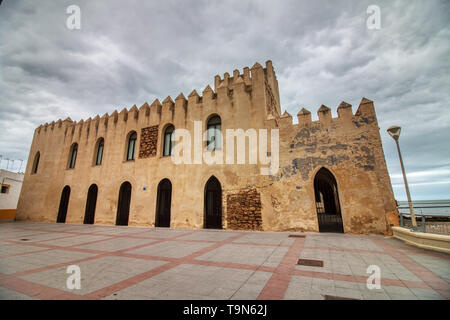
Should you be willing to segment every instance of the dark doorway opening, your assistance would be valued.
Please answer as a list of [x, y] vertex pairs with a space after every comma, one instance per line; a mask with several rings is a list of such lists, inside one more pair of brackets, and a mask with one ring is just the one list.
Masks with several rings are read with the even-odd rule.
[[320, 232], [331, 232], [342, 233], [344, 232], [342, 219], [339, 202], [339, 199], [336, 180], [333, 175], [329, 170], [322, 168], [317, 173], [314, 180], [314, 184], [316, 208]]
[[96, 184], [92, 184], [89, 188], [86, 203], [85, 211], [84, 224], [94, 224], [95, 214], [96, 205], [98, 190], [98, 188]]
[[212, 176], [208, 181], [205, 186], [204, 199], [204, 228], [213, 229], [222, 229], [222, 191], [220, 183], [216, 177]]
[[130, 183], [126, 181], [127, 182], [123, 182], [120, 188], [119, 193], [117, 213], [116, 220], [116, 225], [126, 226], [128, 225], [130, 205], [131, 197], [131, 193], [132, 187]]
[[171, 197], [172, 187], [171, 183], [168, 179], [164, 179], [158, 184], [157, 195], [157, 207], [155, 223], [155, 227], [170, 227], [171, 203]]
[[65, 186], [62, 191], [61, 195], [60, 202], [57, 219], [57, 223], [65, 223], [66, 219], [69, 201], [70, 196], [70, 192], [71, 190], [69, 186]]

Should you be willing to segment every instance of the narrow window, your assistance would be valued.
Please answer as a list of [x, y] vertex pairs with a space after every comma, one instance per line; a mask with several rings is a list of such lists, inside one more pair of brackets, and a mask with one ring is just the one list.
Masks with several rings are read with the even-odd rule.
[[165, 129], [164, 136], [163, 155], [164, 156], [170, 156], [173, 154], [174, 142], [173, 138], [174, 131], [174, 127], [171, 125], [170, 125]]
[[98, 143], [96, 156], [96, 160], [95, 164], [97, 165], [101, 165], [102, 161], [103, 152], [104, 146], [104, 139], [102, 138], [101, 137]]
[[36, 174], [37, 173], [40, 157], [40, 152], [37, 152], [34, 159], [32, 170], [32, 174]]
[[76, 161], [77, 153], [78, 146], [76, 142], [75, 144], [73, 144], [70, 158], [69, 167], [71, 169], [73, 169], [75, 166]]
[[127, 156], [127, 161], [130, 161], [135, 159], [135, 148], [136, 144], [137, 136], [136, 132], [132, 132], [129, 137], [128, 141]]
[[210, 150], [221, 149], [221, 118], [217, 115], [210, 118], [207, 124], [207, 150]]

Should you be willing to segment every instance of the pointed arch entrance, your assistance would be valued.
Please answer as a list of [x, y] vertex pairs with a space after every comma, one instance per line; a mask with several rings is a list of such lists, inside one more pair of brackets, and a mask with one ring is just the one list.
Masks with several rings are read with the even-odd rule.
[[63, 189], [61, 195], [60, 202], [57, 219], [57, 223], [65, 223], [66, 219], [71, 189], [67, 184]]
[[132, 187], [130, 183], [126, 181], [122, 183], [122, 184], [119, 191], [119, 196], [118, 201], [116, 221], [116, 225], [126, 226], [128, 225], [129, 215], [131, 196]]
[[96, 204], [97, 200], [98, 188], [96, 184], [92, 184], [89, 188], [87, 196], [85, 211], [84, 224], [94, 224], [95, 216]]
[[170, 227], [171, 209], [171, 201], [172, 185], [169, 179], [164, 179], [158, 184], [157, 195], [157, 206], [155, 222], [155, 227]]
[[204, 228], [215, 229], [222, 229], [222, 191], [220, 183], [216, 177], [212, 176], [207, 182], [205, 186], [204, 197]]
[[325, 168], [321, 168], [317, 173], [314, 180], [314, 184], [316, 208], [318, 218], [319, 230], [321, 232], [335, 232], [342, 233], [344, 232], [342, 218], [340, 208], [338, 190], [336, 181], [332, 173]]

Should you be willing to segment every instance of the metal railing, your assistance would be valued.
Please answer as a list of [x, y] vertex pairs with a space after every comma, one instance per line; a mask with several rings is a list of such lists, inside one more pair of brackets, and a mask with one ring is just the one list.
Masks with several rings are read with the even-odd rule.
[[[429, 208], [433, 207], [414, 207], [416, 214], [415, 213], [416, 218], [417, 226], [420, 232], [429, 233], [434, 233], [439, 234], [450, 235], [450, 214], [441, 214], [437, 215], [435, 214], [431, 214], [417, 213], [420, 209]], [[399, 211], [400, 225], [401, 227], [412, 228], [411, 218], [409, 213], [403, 213]], [[410, 209], [408, 208], [400, 207], [397, 209]]]

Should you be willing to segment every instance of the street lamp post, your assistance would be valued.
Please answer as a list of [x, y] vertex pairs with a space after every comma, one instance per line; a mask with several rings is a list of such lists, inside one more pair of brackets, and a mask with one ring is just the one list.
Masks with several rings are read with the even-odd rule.
[[418, 229], [414, 211], [412, 203], [409, 189], [406, 175], [404, 166], [400, 149], [398, 140], [399, 140], [400, 133], [401, 131], [401, 127], [397, 126], [392, 126], [387, 129], [387, 131], [391, 137], [395, 140], [399, 157], [405, 186], [410, 212], [412, 223], [412, 227], [413, 231], [417, 231]]

